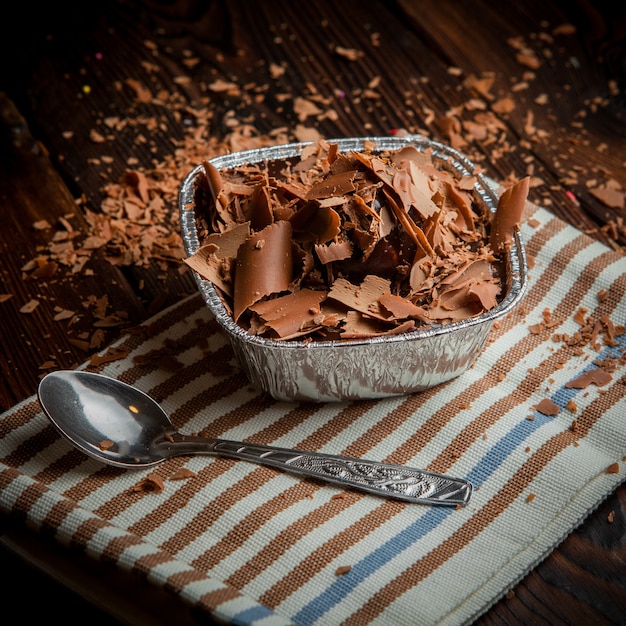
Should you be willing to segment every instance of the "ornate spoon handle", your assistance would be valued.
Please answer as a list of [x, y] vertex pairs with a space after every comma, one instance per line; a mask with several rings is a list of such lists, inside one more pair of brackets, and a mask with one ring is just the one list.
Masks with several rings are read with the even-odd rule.
[[174, 454], [211, 454], [271, 466], [284, 471], [315, 478], [344, 487], [353, 488], [380, 496], [389, 497], [415, 503], [454, 506], [468, 504], [473, 488], [469, 481], [402, 466], [348, 457], [306, 452], [297, 450], [217, 439], [179, 435], [169, 442], [167, 456]]

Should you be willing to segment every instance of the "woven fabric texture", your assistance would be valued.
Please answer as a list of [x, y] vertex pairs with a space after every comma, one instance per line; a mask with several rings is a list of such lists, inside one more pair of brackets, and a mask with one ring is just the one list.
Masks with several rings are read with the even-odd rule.
[[[458, 379], [423, 393], [389, 399], [327, 404], [277, 402], [252, 389], [239, 369], [227, 340], [220, 332], [199, 295], [194, 295], [154, 318], [102, 353], [107, 356], [98, 367], [84, 366], [135, 385], [159, 401], [179, 431], [378, 460], [469, 478], [477, 488], [466, 508], [431, 507], [390, 500], [311, 481], [254, 464], [212, 457], [175, 457], [150, 470], [127, 471], [103, 465], [73, 449], [49, 423], [34, 396], [0, 416], [0, 510], [94, 557], [112, 562], [180, 595], [181, 600], [229, 623], [271, 626], [281, 624], [464, 624], [481, 615], [557, 545], [624, 479], [626, 431], [623, 425], [626, 372], [626, 334], [619, 333], [626, 320], [626, 259], [538, 207], [529, 206], [522, 233], [531, 263], [529, 287], [522, 304], [495, 326], [477, 363]], [[136, 489], [149, 473], [163, 478], [163, 491]], [[557, 408], [547, 412], [544, 400], [550, 399]], [[180, 468], [191, 470], [180, 479]]]

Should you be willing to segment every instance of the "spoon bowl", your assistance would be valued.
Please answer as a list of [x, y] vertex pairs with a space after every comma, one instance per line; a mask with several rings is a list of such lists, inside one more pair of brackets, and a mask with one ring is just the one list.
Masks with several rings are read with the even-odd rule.
[[173, 456], [206, 454], [248, 461], [369, 493], [416, 503], [456, 506], [468, 504], [473, 488], [469, 481], [402, 466], [348, 457], [212, 438], [183, 435], [176, 430], [164, 410], [147, 394], [114, 378], [83, 371], [57, 371], [48, 374], [41, 380], [38, 389], [38, 399], [44, 411], [56, 429], [76, 447], [89, 456], [109, 465], [131, 469], [139, 469], [153, 466]]
[[159, 454], [159, 443], [176, 433], [168, 416], [154, 400], [139, 390], [107, 376], [77, 371], [61, 371], [49, 374], [41, 380], [38, 390], [39, 401], [48, 417], [60, 433], [66, 437], [72, 444], [91, 457], [107, 464], [125, 468], [138, 468], [156, 465], [167, 458], [167, 454]]

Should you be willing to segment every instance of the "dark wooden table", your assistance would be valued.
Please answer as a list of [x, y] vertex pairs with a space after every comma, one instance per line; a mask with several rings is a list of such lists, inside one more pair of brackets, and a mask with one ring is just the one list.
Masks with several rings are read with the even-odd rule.
[[[176, 183], [203, 155], [296, 138], [422, 133], [460, 148], [497, 181], [510, 181], [532, 174], [531, 199], [608, 245], [626, 250], [626, 3], [538, 0], [514, 3], [440, 0], [378, 2], [371, 0], [316, 1], [106, 0], [100, 3], [17, 3], [0, 19], [1, 74], [0, 91], [0, 367], [0, 411], [33, 394], [40, 377], [49, 370], [74, 367], [147, 318], [196, 290], [189, 272], [182, 265], [176, 222]], [[622, 485], [588, 520], [477, 623], [484, 624], [625, 624], [626, 617], [626, 488]], [[140, 623], [193, 622], [193, 617], [103, 566], [55, 548], [46, 538], [32, 536], [12, 520], [1, 520], [3, 569], [12, 562], [16, 574], [2, 584], [6, 604], [19, 601], [24, 620], [49, 618], [52, 609], [68, 623]], [[137, 233], [128, 225], [144, 219]]]

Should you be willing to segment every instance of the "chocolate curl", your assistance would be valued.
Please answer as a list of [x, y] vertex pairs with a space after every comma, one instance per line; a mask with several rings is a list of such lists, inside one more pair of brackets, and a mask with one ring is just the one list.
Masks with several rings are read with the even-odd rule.
[[363, 199], [363, 197], [355, 193], [352, 198], [353, 200], [354, 206], [360, 210], [364, 213], [370, 216], [375, 221], [380, 223], [382, 220], [381, 216]]
[[413, 206], [423, 219], [430, 217], [439, 211], [439, 207], [433, 202], [432, 197], [433, 193], [430, 187], [429, 178], [422, 169], [417, 166], [414, 162], [408, 162], [408, 169], [401, 169], [396, 172], [393, 178], [393, 188], [400, 199], [407, 213]]
[[382, 312], [379, 300], [383, 296], [390, 293], [390, 282], [383, 278], [373, 275], [366, 275], [362, 283], [358, 286], [351, 283], [347, 280], [343, 278], [338, 278], [334, 283], [328, 295], [329, 298], [342, 303], [348, 308], [379, 319], [385, 320], [387, 316]]
[[339, 261], [347, 259], [351, 257], [353, 252], [353, 246], [349, 240], [345, 240], [338, 242], [332, 242], [328, 244], [316, 244], [314, 248], [317, 255], [321, 263], [325, 265], [334, 261]]
[[286, 221], [279, 221], [254, 234], [240, 246], [237, 255], [234, 281], [233, 316], [236, 321], [247, 308], [256, 302], [272, 294], [288, 291], [292, 275], [292, 232], [291, 225]]
[[313, 184], [309, 190], [306, 197], [307, 200], [328, 198], [345, 195], [354, 191], [355, 187], [353, 181], [357, 173], [356, 170], [352, 170], [328, 175], [323, 179]]
[[428, 256], [434, 256], [435, 253], [422, 230], [412, 219], [409, 215], [395, 200], [386, 190], [383, 190], [388, 202], [394, 214], [404, 229], [414, 241], [424, 252]]
[[316, 291], [304, 288], [299, 291], [251, 305], [250, 310], [257, 314], [263, 323], [274, 331], [278, 337], [282, 338], [298, 336], [316, 330], [319, 326], [323, 317], [320, 306], [327, 296], [327, 291]]
[[471, 199], [461, 193], [448, 181], [443, 181], [443, 183], [439, 188], [443, 190], [443, 194], [453, 207], [457, 209], [460, 216], [464, 223], [465, 227], [468, 231], [475, 231], [475, 216], [473, 213], [471, 206]]
[[291, 216], [289, 221], [293, 229], [298, 234], [297, 239], [303, 241], [315, 241], [319, 243], [326, 243], [334, 239], [339, 235], [341, 228], [341, 220], [339, 215], [334, 209], [327, 207], [321, 207], [317, 201], [309, 201], [304, 206]]
[[214, 201], [214, 205], [216, 213], [225, 225], [229, 225], [233, 224], [234, 220], [228, 209], [229, 200], [224, 190], [224, 185], [220, 173], [214, 165], [207, 160], [202, 163], [208, 185]]
[[439, 284], [441, 293], [438, 302], [444, 309], [449, 311], [459, 309], [469, 310], [478, 306], [477, 313], [481, 313], [492, 308], [497, 305], [497, 296], [500, 291], [500, 284], [492, 277], [491, 265], [487, 259], [478, 259], [471, 262], [465, 267], [452, 273]]
[[205, 239], [205, 243], [190, 257], [184, 260], [185, 263], [204, 278], [209, 280], [225, 293], [232, 296], [232, 286], [230, 272], [230, 268], [239, 248], [250, 235], [250, 224], [246, 222], [222, 233], [212, 233]]
[[500, 197], [495, 215], [491, 226], [490, 243], [493, 251], [497, 253], [510, 248], [512, 241], [514, 231], [518, 229], [526, 203], [529, 190], [530, 178], [527, 176], [511, 187], [505, 190]]
[[358, 152], [352, 151], [351, 154], [354, 158], [369, 170], [384, 183], [393, 188], [393, 175], [395, 170], [386, 164], [384, 160], [375, 156], [371, 156]]
[[254, 190], [250, 196], [247, 212], [253, 229], [259, 231], [274, 222], [273, 210], [272, 205], [272, 201], [268, 187], [265, 185], [258, 185]]
[[230, 229], [221, 233], [212, 233], [206, 237], [205, 244], [213, 244], [218, 248], [216, 255], [220, 258], [230, 258], [234, 259], [240, 246], [244, 243], [249, 236], [251, 231], [249, 222], [245, 222], [237, 225]]
[[213, 244], [208, 244], [201, 247], [190, 257], [183, 260], [187, 265], [201, 276], [210, 281], [227, 295], [232, 295], [231, 290], [229, 263], [224, 258], [220, 258], [217, 254], [219, 248]]
[[429, 321], [426, 311], [421, 307], [417, 306], [407, 299], [391, 293], [385, 293], [379, 299], [379, 303], [389, 315], [389, 319], [402, 320], [409, 318], [416, 318], [425, 322]]

